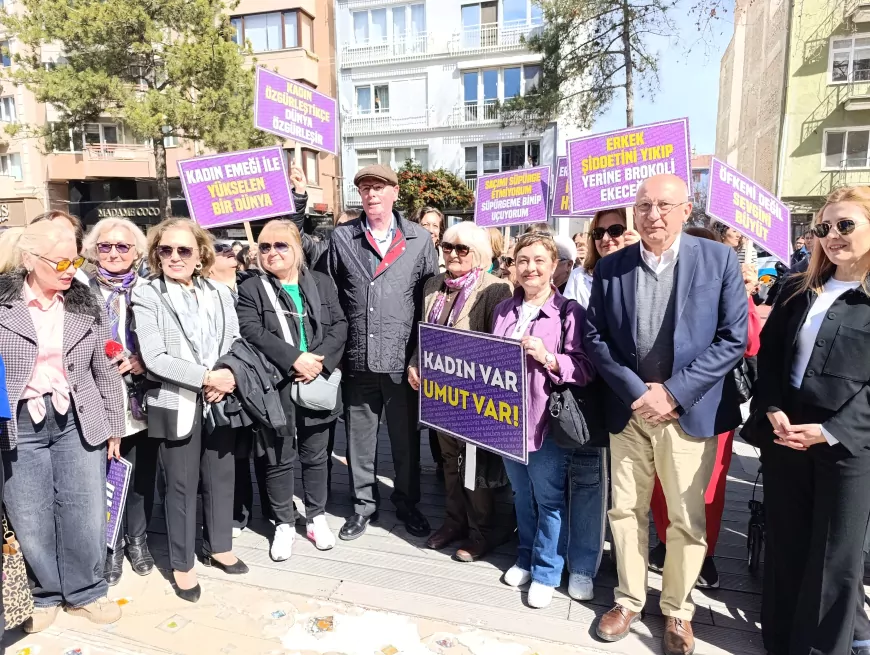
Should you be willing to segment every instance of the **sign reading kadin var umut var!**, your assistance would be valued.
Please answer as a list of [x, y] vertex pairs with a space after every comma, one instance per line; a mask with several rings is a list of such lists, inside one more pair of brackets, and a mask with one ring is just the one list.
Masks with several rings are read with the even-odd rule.
[[476, 194], [475, 223], [482, 227], [498, 227], [547, 221], [550, 179], [550, 166], [541, 166], [535, 168], [521, 169], [479, 177]]
[[519, 342], [480, 333], [421, 323], [419, 327], [419, 365], [421, 384], [419, 396], [420, 424], [458, 438], [495, 453], [523, 463], [528, 462], [526, 407], [526, 367], [525, 355]]
[[292, 199], [283, 151], [279, 146], [205, 156], [179, 161], [178, 166], [184, 193], [193, 219], [203, 227], [211, 228], [285, 215], [295, 211], [295, 205]]
[[599, 210], [625, 207], [634, 204], [638, 188], [644, 179], [661, 174], [674, 174], [685, 181], [691, 196], [691, 161], [687, 118], [673, 120], [587, 136], [567, 142], [571, 188], [571, 209], [573, 213], [593, 213]]
[[338, 123], [336, 119], [337, 105], [336, 100], [313, 89], [306, 85], [260, 67], [256, 71], [256, 82], [254, 115], [256, 128], [333, 154], [337, 154], [337, 137]]
[[711, 164], [706, 212], [710, 216], [736, 230], [785, 263], [789, 262], [790, 248], [789, 237], [790, 215], [788, 207], [772, 194], [733, 168], [713, 157]]

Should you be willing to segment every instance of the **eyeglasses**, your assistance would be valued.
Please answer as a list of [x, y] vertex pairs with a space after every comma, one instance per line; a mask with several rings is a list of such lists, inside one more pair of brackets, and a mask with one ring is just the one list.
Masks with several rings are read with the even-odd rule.
[[286, 242], [280, 242], [268, 243], [264, 242], [258, 244], [258, 249], [261, 255], [267, 255], [274, 248], [277, 253], [281, 254], [285, 254], [290, 250], [290, 245]]
[[503, 264], [508, 267], [513, 266], [515, 262], [514, 258], [506, 256], [502, 256], [500, 259]]
[[366, 184], [358, 187], [358, 190], [361, 195], [371, 192], [379, 194], [383, 192], [387, 185], [381, 184], [374, 184], [370, 185]]
[[119, 254], [126, 254], [134, 247], [132, 244], [120, 243], [114, 243], [102, 242], [97, 244], [97, 248], [100, 253], [105, 254], [110, 253], [113, 248], [116, 249]]
[[216, 254], [221, 255], [235, 255], [232, 251], [232, 246], [228, 244], [217, 243], [214, 247]]
[[182, 246], [176, 248], [172, 246], [164, 245], [157, 246], [157, 252], [160, 258], [164, 259], [168, 259], [172, 257], [174, 252], [177, 252], [178, 256], [183, 260], [190, 259], [194, 253], [194, 248]]
[[833, 223], [820, 223], [812, 227], [810, 231], [813, 235], [819, 238], [826, 238], [830, 233], [833, 227], [839, 235], [844, 236], [848, 235], [854, 232], [859, 225], [866, 225], [867, 223], [858, 224], [854, 219], [843, 219]]
[[54, 261], [42, 256], [38, 256], [40, 259], [53, 265], [57, 272], [63, 272], [72, 267], [77, 269], [81, 267], [85, 261], [85, 257], [79, 256], [73, 260], [67, 259], [62, 259], [58, 261]]
[[660, 217], [663, 218], [677, 207], [687, 204], [689, 201], [679, 203], [659, 202], [654, 204], [649, 202], [638, 203], [634, 205], [635, 211], [639, 214], [644, 216], [649, 215], [654, 207], [658, 209]]
[[602, 240], [605, 234], [607, 234], [614, 239], [621, 237], [627, 230], [626, 226], [619, 224], [615, 224], [606, 228], [598, 227], [592, 230], [591, 233], [593, 240], [598, 241]]
[[442, 250], [445, 254], [449, 254], [455, 250], [456, 254], [461, 257], [464, 257], [468, 255], [470, 251], [470, 247], [466, 245], [462, 244], [454, 244], [447, 242], [442, 241], [440, 245]]

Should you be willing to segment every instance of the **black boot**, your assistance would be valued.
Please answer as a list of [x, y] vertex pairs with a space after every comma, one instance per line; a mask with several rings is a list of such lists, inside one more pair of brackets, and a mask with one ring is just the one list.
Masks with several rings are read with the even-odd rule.
[[123, 570], [124, 553], [123, 548], [123, 540], [119, 538], [113, 549], [107, 551], [104, 569], [104, 578], [109, 586], [114, 586], [119, 582], [122, 576]]
[[147, 544], [147, 536], [143, 534], [137, 537], [127, 536], [127, 551], [131, 561], [133, 571], [139, 575], [147, 575], [153, 570], [155, 563], [153, 558], [149, 551]]

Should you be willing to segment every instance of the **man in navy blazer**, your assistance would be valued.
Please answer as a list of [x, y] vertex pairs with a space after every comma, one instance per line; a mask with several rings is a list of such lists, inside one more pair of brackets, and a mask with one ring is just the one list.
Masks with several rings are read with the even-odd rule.
[[613, 507], [609, 514], [616, 549], [619, 585], [615, 591], [616, 606], [600, 619], [597, 635], [608, 642], [625, 637], [645, 604], [648, 557], [649, 509], [656, 474], [661, 482], [670, 512], [660, 610], [666, 618], [663, 646], [666, 655], [686, 655], [695, 649], [691, 621], [695, 609], [690, 597], [706, 553], [705, 491], [713, 470], [717, 447], [715, 435], [736, 428], [740, 421], [739, 406], [723, 401], [723, 384], [746, 350], [748, 318], [746, 293], [735, 250], [724, 245], [682, 234], [682, 227], [693, 209], [686, 184], [677, 176], [661, 175], [647, 179], [639, 188], [634, 209], [636, 226], [642, 241], [603, 258], [595, 268], [584, 338], [588, 354], [608, 387], [607, 417], [611, 440]]

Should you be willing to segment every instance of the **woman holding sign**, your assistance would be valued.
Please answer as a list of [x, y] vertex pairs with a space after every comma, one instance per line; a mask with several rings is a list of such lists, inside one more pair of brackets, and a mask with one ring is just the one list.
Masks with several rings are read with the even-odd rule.
[[[491, 266], [492, 254], [489, 237], [486, 230], [470, 222], [461, 222], [445, 231], [440, 244], [447, 271], [432, 278], [425, 285], [422, 321], [471, 331], [489, 332], [494, 307], [511, 296], [511, 285], [484, 271]], [[508, 484], [501, 457], [481, 449], [477, 449], [475, 490], [465, 490], [463, 467], [464, 442], [443, 434], [430, 435], [439, 440], [444, 463], [444, 478], [446, 490], [446, 518], [444, 523], [427, 541], [428, 548], [440, 550], [459, 540], [460, 545], [454, 556], [457, 561], [472, 562], [482, 557], [503, 540], [494, 532], [495, 490]], [[408, 381], [419, 392], [420, 382], [417, 352], [408, 368]]]
[[[571, 451], [560, 448], [548, 435], [548, 398], [553, 385], [571, 384], [583, 387], [595, 377], [595, 371], [582, 347], [580, 326], [585, 322], [585, 311], [580, 305], [565, 298], [551, 284], [558, 260], [558, 252], [552, 236], [546, 233], [530, 232], [521, 236], [515, 247], [516, 275], [520, 286], [511, 298], [498, 305], [494, 311], [492, 334], [520, 340], [527, 354], [527, 374], [528, 466], [506, 459], [504, 463], [514, 491], [519, 536], [518, 561], [504, 576], [505, 584], [516, 587], [531, 581], [528, 600], [531, 607], [542, 608], [550, 604], [554, 590], [560, 583], [564, 562], [559, 546], [563, 531], [568, 529], [566, 493]], [[583, 582], [583, 595], [591, 598], [591, 576], [598, 564], [601, 535], [590, 529], [589, 562], [575, 563], [570, 568], [586, 571], [586, 581], [572, 576], [573, 587]], [[603, 507], [598, 503], [599, 517], [587, 517], [589, 526], [601, 526]], [[599, 470], [589, 471], [598, 480]]]

